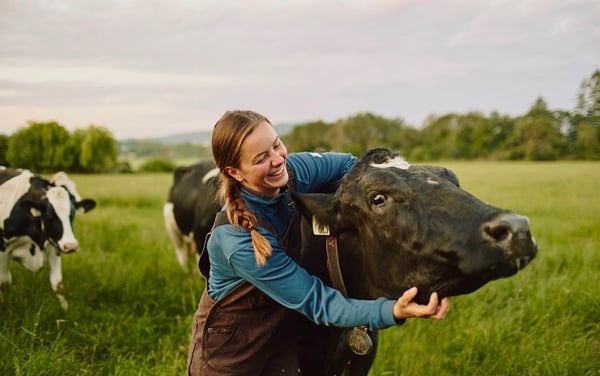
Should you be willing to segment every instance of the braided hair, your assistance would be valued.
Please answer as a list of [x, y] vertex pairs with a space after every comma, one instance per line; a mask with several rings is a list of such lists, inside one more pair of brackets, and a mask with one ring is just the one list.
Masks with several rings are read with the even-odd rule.
[[257, 218], [247, 207], [241, 197], [241, 183], [235, 179], [226, 171], [226, 167], [232, 167], [239, 168], [241, 161], [241, 147], [247, 136], [260, 124], [264, 122], [272, 124], [265, 116], [249, 110], [226, 111], [215, 125], [212, 134], [212, 153], [220, 172], [218, 198], [226, 204], [227, 217], [232, 225], [244, 228], [250, 232], [253, 246], [256, 263], [260, 266], [265, 264], [267, 259], [272, 254], [272, 247], [266, 238], [260, 234], [256, 228], [258, 224]]

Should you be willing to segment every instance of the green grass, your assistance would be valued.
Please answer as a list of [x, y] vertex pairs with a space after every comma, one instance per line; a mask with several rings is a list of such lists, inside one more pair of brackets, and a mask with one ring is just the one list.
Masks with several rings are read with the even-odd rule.
[[[492, 282], [471, 295], [451, 298], [451, 310], [444, 322], [411, 319], [402, 327], [388, 329], [382, 332], [373, 375], [598, 375], [600, 371], [600, 199], [600, 163], [581, 162], [533, 163], [446, 162], [438, 164], [453, 168], [465, 189], [496, 206], [512, 209], [530, 217], [533, 234], [538, 240], [539, 254], [532, 264], [514, 277]], [[65, 288], [70, 308], [63, 312], [49, 286], [47, 268], [34, 275], [14, 262], [11, 267], [14, 279], [11, 289], [0, 296], [0, 375], [184, 375], [192, 318], [203, 287], [202, 281], [195, 272], [182, 270], [177, 263], [162, 221], [162, 206], [172, 179], [170, 174], [134, 174], [130, 175], [75, 175], [79, 193], [99, 201], [96, 209], [76, 219], [74, 228], [82, 247], [76, 254], [62, 256]]]

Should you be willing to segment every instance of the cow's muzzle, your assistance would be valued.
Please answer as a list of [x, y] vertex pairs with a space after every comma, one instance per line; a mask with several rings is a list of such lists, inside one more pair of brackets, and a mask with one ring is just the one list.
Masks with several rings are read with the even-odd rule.
[[529, 218], [513, 213], [504, 213], [492, 221], [485, 223], [483, 226], [484, 237], [491, 241], [504, 252], [506, 261], [513, 264], [519, 270], [526, 266], [535, 256], [538, 250], [536, 241], [532, 236], [530, 231]]
[[49, 243], [54, 249], [57, 253], [58, 256], [62, 253], [72, 253], [78, 250], [79, 247], [78, 242], [58, 242], [52, 239], [47, 240]]

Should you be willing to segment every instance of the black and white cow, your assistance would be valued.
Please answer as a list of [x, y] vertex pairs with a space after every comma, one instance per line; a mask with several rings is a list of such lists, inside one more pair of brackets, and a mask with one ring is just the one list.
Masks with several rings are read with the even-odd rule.
[[62, 307], [66, 309], [68, 305], [63, 294], [62, 271], [60, 253], [72, 253], [78, 249], [79, 244], [73, 233], [72, 222], [78, 208], [88, 211], [94, 208], [96, 204], [93, 200], [76, 200], [71, 192], [63, 186], [57, 186], [28, 170], [14, 169], [1, 169], [0, 177], [0, 286], [5, 288], [12, 283], [9, 263], [11, 259], [21, 263], [26, 269], [35, 272], [42, 268], [46, 259], [49, 267], [50, 283], [58, 298]]
[[206, 235], [211, 229], [215, 214], [221, 209], [215, 198], [219, 172], [214, 163], [206, 161], [189, 166], [179, 167], [175, 170], [173, 183], [169, 190], [168, 199], [163, 208], [163, 215], [167, 231], [174, 245], [177, 259], [183, 268], [187, 268], [190, 260], [197, 261], [199, 253], [196, 246], [202, 246]]

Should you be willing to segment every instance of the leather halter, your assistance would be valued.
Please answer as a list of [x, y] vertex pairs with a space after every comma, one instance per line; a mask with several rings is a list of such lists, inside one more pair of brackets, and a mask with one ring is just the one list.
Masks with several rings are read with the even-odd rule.
[[339, 250], [338, 246], [337, 237], [332, 235], [326, 236], [327, 267], [332, 286], [342, 292], [345, 297], [348, 297], [347, 291], [344, 283], [343, 278], [341, 271], [341, 267], [339, 261]]
[[[340, 291], [345, 297], [348, 297], [347, 291], [344, 283], [339, 260], [339, 251], [337, 237], [332, 235], [326, 235], [326, 241], [327, 267], [329, 276], [333, 287]], [[362, 325], [360, 326], [356, 326], [348, 332], [346, 340], [347, 340], [347, 344], [351, 351], [358, 355], [363, 356], [368, 354], [374, 349], [373, 341], [366, 326]]]
[[331, 233], [328, 225], [319, 222], [317, 218], [313, 215], [312, 220], [312, 226], [313, 234], [317, 236], [326, 236], [326, 256], [327, 254], [326, 264], [330, 280], [334, 288], [340, 291], [346, 297], [348, 297], [347, 290], [344, 283], [339, 260], [339, 251], [337, 237]]

